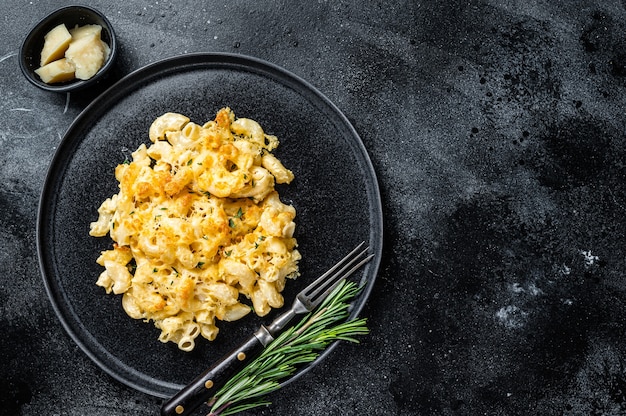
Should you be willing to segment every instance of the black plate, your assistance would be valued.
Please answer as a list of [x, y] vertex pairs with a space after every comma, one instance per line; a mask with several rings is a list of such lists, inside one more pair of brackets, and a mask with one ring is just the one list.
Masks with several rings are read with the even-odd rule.
[[[90, 104], [70, 126], [51, 163], [39, 206], [37, 239], [40, 264], [47, 291], [55, 310], [68, 333], [92, 360], [116, 379], [138, 390], [159, 397], [170, 397], [200, 372], [246, 337], [262, 323], [270, 320], [275, 313], [263, 318], [249, 316], [237, 322], [218, 324], [221, 330], [216, 340], [211, 342], [198, 337], [193, 353], [181, 352], [174, 343], [163, 344], [157, 340], [159, 331], [151, 324], [129, 318], [121, 308], [121, 296], [107, 295], [95, 282], [102, 269], [95, 261], [100, 251], [110, 248], [111, 239], [89, 237], [89, 224], [97, 219], [97, 209], [103, 200], [118, 191], [113, 169], [142, 143], [150, 144], [146, 133], [153, 119], [168, 111], [185, 114], [198, 124], [212, 119], [221, 107], [230, 106], [238, 117], [247, 117], [258, 121], [267, 133], [277, 135], [281, 143], [275, 154], [296, 176], [292, 184], [278, 187], [281, 199], [297, 208], [296, 235], [303, 258], [300, 264], [301, 278], [289, 282], [284, 293], [286, 306], [290, 304], [295, 293], [363, 240], [370, 244], [375, 257], [357, 276], [367, 286], [355, 303], [350, 316], [357, 317], [372, 290], [382, 253], [382, 210], [376, 177], [367, 153], [358, 135], [343, 114], [326, 98], [308, 83], [281, 68], [254, 58], [224, 54], [192, 54], [169, 59], [148, 66], [125, 77]], [[335, 344], [313, 363], [301, 370], [292, 380], [305, 372], [333, 349]]]

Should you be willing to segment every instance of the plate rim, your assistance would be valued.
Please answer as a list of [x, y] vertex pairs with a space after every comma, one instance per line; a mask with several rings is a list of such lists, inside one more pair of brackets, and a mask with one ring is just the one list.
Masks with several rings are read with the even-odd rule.
[[[365, 266], [364, 276], [369, 274], [368, 281], [364, 283], [360, 297], [364, 300], [355, 304], [350, 311], [350, 318], [358, 317], [371, 295], [381, 263], [383, 246], [383, 218], [382, 201], [376, 172], [361, 137], [345, 115], [334, 103], [309, 82], [288, 70], [265, 60], [248, 55], [218, 52], [199, 52], [172, 56], [150, 63], [131, 72], [116, 82], [92, 101], [75, 117], [66, 130], [53, 155], [47, 170], [40, 195], [37, 212], [36, 229], [36, 243], [39, 267], [48, 299], [65, 331], [76, 345], [103, 371], [119, 382], [136, 390], [155, 397], [168, 398], [177, 392], [182, 386], [175, 383], [159, 380], [129, 366], [109, 351], [103, 348], [110, 361], [115, 361], [117, 370], [125, 370], [123, 375], [111, 368], [109, 363], [99, 357], [83, 340], [83, 336], [94, 337], [85, 327], [82, 334], [68, 322], [67, 310], [73, 307], [68, 301], [61, 305], [57, 301], [65, 295], [50, 283], [59, 278], [48, 274], [49, 265], [44, 261], [49, 257], [55, 258], [50, 252], [55, 248], [46, 249], [44, 239], [45, 227], [53, 217], [46, 208], [46, 202], [50, 200], [52, 189], [56, 189], [56, 172], [63, 167], [66, 156], [64, 150], [76, 141], [72, 134], [97, 106], [104, 104], [105, 109], [111, 108], [111, 101], [128, 89], [133, 91], [141, 89], [143, 83], [149, 82], [158, 73], [174, 71], [175, 67], [184, 64], [185, 71], [189, 71], [191, 67], [236, 67], [247, 72], [262, 73], [266, 76], [271, 76], [273, 80], [291, 88], [295, 85], [301, 87], [295, 90], [301, 95], [305, 92], [312, 95], [331, 111], [348, 130], [355, 140], [354, 144], [362, 154], [363, 171], [370, 176], [371, 183], [368, 183], [369, 217], [371, 224], [368, 243], [374, 255], [370, 263]], [[301, 377], [326, 358], [338, 345], [340, 341], [335, 341], [319, 354], [315, 360], [299, 369], [292, 377], [281, 383], [281, 387], [287, 385]], [[137, 378], [144, 380], [153, 379], [161, 389], [150, 388], [136, 381]]]

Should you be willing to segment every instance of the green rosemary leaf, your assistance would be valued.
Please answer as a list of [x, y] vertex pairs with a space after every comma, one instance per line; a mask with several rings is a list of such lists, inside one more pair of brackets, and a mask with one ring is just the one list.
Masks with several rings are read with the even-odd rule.
[[231, 389], [226, 390], [222, 396], [217, 399], [213, 405], [214, 408], [219, 408], [223, 405], [228, 402], [232, 402], [233, 397], [240, 392], [242, 387], [244, 386], [252, 380], [252, 378], [247, 376], [243, 376]]
[[[220, 413], [220, 416], [227, 416], [232, 415], [261, 406], [266, 406], [272, 403], [268, 401], [258, 401], [260, 402], [249, 403], [243, 404], [229, 408]], [[215, 416], [215, 414], [210, 412], [208, 416]]]
[[250, 388], [244, 391], [243, 390], [239, 392], [231, 397], [231, 401], [236, 402], [244, 399], [248, 400], [257, 397], [261, 395], [265, 395], [267, 391], [274, 390], [278, 387], [278, 383], [274, 382], [266, 382], [261, 384], [257, 384]]

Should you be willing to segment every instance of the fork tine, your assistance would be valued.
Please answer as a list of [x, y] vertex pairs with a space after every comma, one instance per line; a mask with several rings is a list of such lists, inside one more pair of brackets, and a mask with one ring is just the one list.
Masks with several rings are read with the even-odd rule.
[[363, 259], [349, 270], [344, 272], [345, 268], [349, 267], [349, 264], [345, 267], [331, 279], [329, 279], [329, 282], [334, 280], [334, 283], [320, 294], [318, 294], [319, 290], [310, 298], [314, 298], [317, 294], [318, 295], [315, 299], [311, 299], [311, 307], [317, 307], [342, 281], [346, 279], [351, 275], [363, 265], [370, 261], [374, 256], [373, 254]]
[[324, 281], [319, 283], [312, 292], [307, 295], [312, 298], [318, 294], [328, 286], [330, 285], [334, 285], [336, 280], [341, 280], [342, 277], [347, 277], [357, 269], [362, 264], [358, 264], [353, 268], [347, 272], [345, 271], [361, 258], [360, 257], [367, 253], [367, 247], [366, 249], [358, 253], [352, 258], [335, 273]]
[[308, 302], [313, 304], [309, 307], [314, 307], [330, 293], [337, 285], [341, 280], [347, 278], [364, 264], [371, 260], [373, 254], [364, 258], [362, 257], [367, 254], [369, 247], [365, 247], [365, 249], [361, 250], [365, 242], [360, 244], [345, 257], [338, 262], [338, 263], [308, 286], [300, 293], [305, 297]]
[[336, 263], [329, 269], [323, 274], [305, 288], [300, 293], [304, 294], [316, 288], [319, 284], [323, 282], [332, 274], [338, 269], [343, 266], [343, 264], [352, 258], [352, 256], [362, 248], [365, 242], [363, 241], [355, 248], [343, 258]]

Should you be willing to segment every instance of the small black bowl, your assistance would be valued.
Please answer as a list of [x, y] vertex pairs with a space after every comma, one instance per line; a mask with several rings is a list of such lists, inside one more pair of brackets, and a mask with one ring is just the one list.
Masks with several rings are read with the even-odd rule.
[[[29, 33], [23, 42], [19, 52], [19, 62], [21, 70], [30, 82], [41, 89], [54, 92], [69, 92], [81, 90], [99, 83], [106, 77], [109, 70], [113, 67], [117, 52], [116, 37], [112, 26], [106, 17], [98, 11], [90, 7], [74, 5], [62, 8], [55, 11], [40, 21]], [[74, 80], [60, 83], [48, 84], [44, 83], [34, 71], [40, 67], [40, 59], [44, 41], [44, 37], [51, 29], [64, 22], [68, 29], [88, 24], [96, 24], [102, 26], [101, 39], [110, 47], [110, 54], [103, 66], [93, 77], [87, 80]]]

